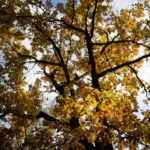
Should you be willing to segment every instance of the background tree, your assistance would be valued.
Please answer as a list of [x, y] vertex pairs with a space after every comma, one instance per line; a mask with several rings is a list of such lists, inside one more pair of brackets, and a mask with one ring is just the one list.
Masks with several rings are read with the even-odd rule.
[[[113, 150], [112, 145], [117, 145], [120, 150], [126, 147], [133, 149], [140, 147], [143, 149], [149, 149], [150, 129], [149, 123], [150, 119], [150, 115], [149, 111], [142, 111], [143, 118], [139, 119], [137, 114], [140, 110], [137, 98], [139, 90], [143, 90], [146, 94], [146, 103], [148, 103], [149, 97], [149, 84], [141, 80], [138, 75], [138, 70], [146, 59], [150, 56], [149, 34], [150, 30], [149, 13], [149, 1], [138, 2], [130, 9], [122, 9], [118, 14], [114, 12], [111, 6], [111, 0], [69, 0], [65, 3], [58, 3], [56, 7], [53, 6], [50, 0], [8, 0], [6, 1], [0, 0], [0, 49], [1, 53], [0, 76], [0, 139], [1, 142], [0, 149], [84, 149]], [[57, 93], [56, 104], [53, 112], [47, 113], [42, 110], [42, 105], [44, 102], [42, 95], [43, 90]], [[29, 70], [28, 64], [34, 64], [40, 68], [42, 73], [32, 86], [27, 84], [25, 77], [25, 72]], [[23, 43], [24, 39], [28, 39], [32, 48], [26, 48]], [[143, 53], [142, 57], [139, 52], [142, 47]]]

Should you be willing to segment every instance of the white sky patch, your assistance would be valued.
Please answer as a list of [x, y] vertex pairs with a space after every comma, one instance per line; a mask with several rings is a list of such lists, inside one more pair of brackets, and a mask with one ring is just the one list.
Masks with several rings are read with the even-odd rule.
[[43, 12], [44, 11], [40, 8], [32, 5], [29, 5], [29, 7], [31, 11], [32, 14], [39, 13], [37, 14], [42, 14]]
[[34, 84], [35, 80], [39, 77], [40, 77], [42, 76], [38, 74], [40, 73], [37, 73], [41, 71], [39, 67], [36, 65], [32, 63], [27, 65], [28, 69], [26, 72], [26, 70], [24, 71], [27, 83], [32, 84]]
[[64, 3], [68, 0], [52, 0], [52, 2], [55, 6], [58, 2]]
[[76, 41], [79, 41], [80, 39], [77, 35], [73, 34], [75, 35], [72, 35], [72, 39]]
[[139, 74], [140, 78], [146, 81], [146, 82], [150, 82], [150, 58], [148, 61], [143, 64], [143, 65], [139, 70]]
[[132, 4], [134, 4], [138, 1], [136, 0], [113, 0], [112, 5], [114, 10], [119, 11], [121, 10], [119, 9], [131, 8]]
[[31, 42], [27, 37], [24, 41], [23, 39], [23, 43], [22, 41], [23, 44], [26, 48], [27, 49], [31, 50], [30, 49], [32, 48], [31, 43]]
[[51, 112], [53, 112], [53, 110], [55, 106], [56, 102], [56, 97], [59, 95], [57, 93], [53, 92], [51, 93], [45, 93], [43, 96], [43, 97], [45, 100], [42, 106], [43, 110], [48, 111], [48, 113]]
[[[141, 68], [139, 70], [138, 75], [140, 78], [141, 79], [149, 83], [150, 83], [150, 58], [149, 61], [145, 62]], [[142, 101], [146, 98], [146, 93], [142, 93], [140, 90], [137, 98], [140, 109], [144, 111], [149, 110], [150, 110], [150, 103], [146, 104], [146, 103]], [[137, 113], [138, 117], [142, 118], [144, 116], [140, 113]]]

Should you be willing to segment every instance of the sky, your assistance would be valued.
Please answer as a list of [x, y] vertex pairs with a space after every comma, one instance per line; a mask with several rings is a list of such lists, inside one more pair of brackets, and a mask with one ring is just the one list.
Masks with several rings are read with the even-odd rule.
[[[120, 10], [118, 9], [130, 7], [132, 3], [134, 3], [138, 0], [113, 0], [113, 6], [114, 8]], [[55, 6], [58, 2], [64, 2], [64, 3], [68, 0], [52, 0], [52, 2]]]
[[[118, 11], [123, 8], [130, 8], [132, 5], [133, 4], [137, 2], [137, 0], [113, 0], [112, 5], [115, 10]], [[150, 60], [149, 62], [145, 63], [141, 69], [140, 68], [139, 75], [143, 80], [150, 81]], [[53, 4], [55, 5], [59, 2], [65, 2], [68, 0], [52, 0]]]
[[[113, 8], [117, 11], [118, 9], [118, 11], [123, 8], [127, 8], [132, 7], [130, 6], [138, 0], [113, 0], [112, 7], [113, 5]], [[146, 81], [149, 81], [150, 83], [150, 60], [149, 58], [149, 62], [145, 63], [144, 63], [143, 67], [139, 70], [139, 74], [138, 74], [140, 78]], [[27, 80], [30, 84], [32, 79], [32, 83], [34, 81], [37, 76], [38, 78], [37, 72], [38, 68], [37, 68], [32, 65], [28, 67], [32, 69], [26, 74], [27, 78]], [[146, 106], [141, 100], [145, 97], [144, 96], [143, 94], [139, 94], [138, 99], [138, 103], [139, 101], [140, 108], [144, 109], [142, 110], [149, 109], [150, 111], [150, 106]], [[52, 2], [54, 5], [54, 6], [59, 2], [65, 2], [68, 0], [52, 0]], [[52, 106], [54, 101], [46, 101], [48, 102], [44, 102], [44, 107], [42, 107], [46, 109], [46, 106], [50, 105], [50, 102]], [[27, 48], [31, 48], [29, 42], [30, 41], [25, 41], [24, 44], [25, 44]], [[48, 97], [50, 97], [54, 99], [55, 99], [56, 95], [57, 94], [51, 94], [53, 95], [48, 95]], [[0, 56], [0, 60], [2, 60], [1, 55]], [[139, 117], [142, 117], [140, 116], [142, 115], [138, 114]], [[10, 125], [5, 125], [8, 126]]]
[[66, 2], [68, 0], [52, 0], [52, 2], [55, 6], [58, 2]]
[[[115, 10], [118, 11], [123, 8], [130, 8], [132, 5], [133, 4], [137, 2], [137, 0], [113, 0], [112, 5]], [[149, 81], [150, 83], [150, 60], [149, 58], [149, 62], [145, 63], [144, 64], [142, 68], [140, 69], [138, 74], [140, 78], [146, 81]], [[144, 95], [143, 94], [139, 94], [138, 99], [140, 106], [143, 109], [150, 109], [150, 106], [147, 106], [140, 100], [144, 98]], [[29, 80], [31, 82], [31, 75], [32, 77], [34, 73], [34, 77], [35, 79], [36, 71], [37, 73], [37, 69], [35, 66], [34, 70], [32, 67], [34, 66], [29, 66], [32, 68], [30, 72], [28, 72], [27, 76], [27, 80]], [[65, 2], [68, 0], [52, 0], [52, 2], [55, 6], [58, 2]], [[25, 42], [27, 47], [29, 47], [28, 42]], [[34, 79], [33, 79], [32, 81], [34, 81]]]
[[[138, 0], [114, 0], [112, 4], [113, 8], [117, 11], [118, 9], [118, 11], [123, 8], [127, 8], [132, 7], [130, 6]], [[143, 67], [139, 70], [139, 74], [138, 74], [140, 78], [146, 81], [149, 81], [150, 83], [150, 60], [149, 58], [149, 62], [145, 63], [144, 63]], [[37, 73], [36, 75], [38, 69], [32, 65], [28, 67], [32, 69], [26, 74], [27, 78], [27, 80], [30, 84], [32, 79], [32, 83], [34, 81], [36, 77], [38, 77]], [[141, 101], [144, 97], [144, 95], [140, 94], [139, 93], [138, 100], [140, 107], [141, 108], [145, 110], [145, 109], [149, 109], [150, 111], [150, 106], [147, 106]], [[52, 0], [52, 2], [55, 6], [58, 2], [65, 2], [68, 0]], [[31, 48], [29, 42], [30, 41], [25, 41], [24, 44], [25, 44], [27, 48]], [[46, 106], [50, 105], [50, 101], [46, 101], [48, 102], [44, 102], [44, 106], [43, 108], [45, 107], [46, 110]], [[46, 98], [47, 96], [52, 98], [52, 96], [54, 100], [56, 96], [56, 94], [51, 94], [53, 95], [47, 95]], [[51, 101], [52, 106], [53, 104], [53, 102], [55, 101]], [[2, 60], [1, 55], [0, 56], [0, 60]], [[138, 116], [141, 116], [139, 113]]]

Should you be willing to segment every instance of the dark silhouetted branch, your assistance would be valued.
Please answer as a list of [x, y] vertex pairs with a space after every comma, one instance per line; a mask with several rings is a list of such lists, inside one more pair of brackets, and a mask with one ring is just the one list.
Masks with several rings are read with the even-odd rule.
[[102, 49], [100, 53], [103, 53], [105, 51], [106, 47], [112, 44], [125, 43], [132, 43], [137, 45], [142, 46], [146, 48], [150, 49], [150, 46], [143, 44], [145, 43], [140, 43], [133, 40], [120, 40], [116, 41], [111, 41], [103, 43], [91, 43], [94, 45], [100, 46], [104, 46]]
[[9, 43], [7, 44], [15, 51], [19, 58], [20, 57], [25, 58], [32, 59], [36, 62], [35, 63], [45, 64], [46, 65], [50, 65], [61, 66], [61, 64], [59, 63], [52, 62], [44, 60], [40, 60], [33, 56], [26, 54], [22, 54], [16, 50], [13, 46], [14, 45], [12, 45]]
[[149, 99], [150, 99], [149, 95], [148, 97], [148, 92], [146, 87], [144, 83], [142, 81], [138, 75], [138, 73], [132, 66], [128, 65], [128, 66], [132, 71], [135, 75], [139, 82], [143, 87], [146, 94], [146, 98]]
[[58, 92], [62, 95], [64, 95], [64, 88], [65, 84], [59, 85], [55, 79], [55, 77], [54, 76], [57, 70], [55, 70], [51, 73], [47, 73], [46, 71], [46, 67], [43, 72], [44, 72], [45, 76], [48, 76], [46, 77], [50, 78], [51, 81]]
[[44, 119], [51, 122], [57, 122], [61, 124], [62, 125], [66, 125], [70, 127], [72, 129], [78, 128], [80, 126], [79, 119], [75, 117], [71, 117], [71, 120], [70, 118], [69, 123], [63, 122], [62, 122], [54, 117], [49, 115], [46, 113], [42, 111], [40, 111], [36, 116], [37, 119], [43, 118]]
[[105, 143], [100, 142], [97, 140], [95, 141], [95, 145], [94, 145], [90, 143], [89, 142], [87, 139], [80, 139], [79, 142], [80, 143], [84, 145], [85, 149], [86, 150], [113, 150], [113, 147], [111, 143], [103, 144]]
[[35, 117], [38, 119], [43, 118], [48, 121], [52, 121], [61, 123], [59, 120], [51, 116], [44, 112], [40, 111], [38, 115]]
[[2, 119], [8, 114], [10, 113], [6, 110], [0, 115], [0, 119]]
[[80, 126], [79, 119], [75, 117], [73, 117], [69, 120], [69, 124], [72, 129], [75, 128], [79, 127]]
[[60, 66], [60, 63], [57, 63], [44, 60], [40, 60], [30, 55], [25, 55], [17, 52], [17, 55], [20, 57], [22, 57], [35, 60], [35, 63], [45, 64], [46, 65], [51, 65]]
[[98, 74], [98, 76], [99, 78], [104, 76], [109, 73], [116, 71], [122, 68], [136, 63], [146, 58], [150, 57], [150, 53], [145, 55], [144, 55], [134, 60], [126, 62], [111, 68], [104, 71]]
[[92, 16], [91, 29], [90, 33], [91, 39], [93, 36], [93, 35], [95, 27], [95, 17], [97, 9], [98, 4], [98, 0], [95, 0], [95, 3], [93, 12]]
[[71, 29], [72, 29], [81, 33], [85, 34], [85, 31], [84, 30], [80, 28], [75, 26], [72, 24], [67, 23], [65, 20], [55, 19], [51, 19], [51, 18], [47, 21], [51, 22], [56, 23], [54, 22], [58, 22], [62, 23], [63, 26], [68, 28]]

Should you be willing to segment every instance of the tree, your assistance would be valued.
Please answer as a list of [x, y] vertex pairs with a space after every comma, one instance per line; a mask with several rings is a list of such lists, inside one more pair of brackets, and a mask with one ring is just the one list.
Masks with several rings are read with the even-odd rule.
[[[135, 149], [139, 147], [146, 149], [150, 149], [150, 132], [149, 134], [150, 127], [149, 123], [150, 119], [150, 115], [149, 111], [140, 110], [137, 98], [139, 89], [146, 93], [146, 98], [145, 102], [148, 103], [149, 97], [149, 84], [142, 80], [138, 75], [138, 70], [142, 65], [145, 59], [150, 57], [150, 49], [149, 38], [150, 24], [148, 17], [150, 8], [149, 1], [138, 2], [130, 9], [122, 9], [118, 14], [111, 8], [111, 0], [69, 0], [65, 3], [58, 3], [56, 7], [53, 6], [50, 0], [10, 0], [6, 1], [0, 0], [0, 49], [1, 53], [0, 78], [0, 149], [83, 149], [112, 150], [115, 144], [121, 150], [127, 147], [131, 149]], [[46, 113], [42, 110], [43, 98], [42, 96], [43, 90], [57, 93], [56, 104], [53, 112]], [[42, 73], [36, 80], [34, 85], [28, 85], [25, 78], [25, 74], [29, 69], [29, 64], [33, 64], [39, 67]], [[30, 41], [31, 48], [26, 48], [23, 43], [26, 38]], [[141, 111], [143, 115], [143, 119], [139, 119], [137, 113]], [[143, 52], [143, 56], [139, 54], [141, 48]]]

